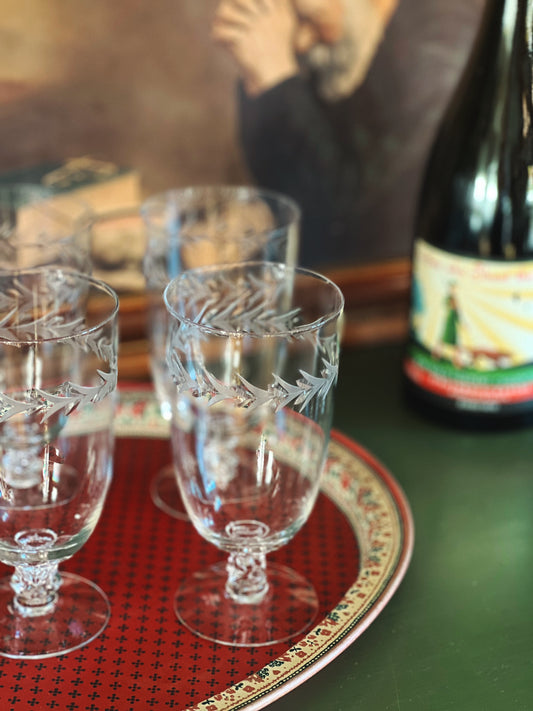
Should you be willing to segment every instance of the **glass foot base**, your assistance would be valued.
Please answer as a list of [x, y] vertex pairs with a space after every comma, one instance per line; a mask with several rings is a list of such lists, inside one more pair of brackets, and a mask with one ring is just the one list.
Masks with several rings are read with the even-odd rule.
[[174, 472], [173, 465], [168, 465], [160, 470], [152, 480], [150, 487], [150, 492], [152, 500], [156, 506], [169, 515], [179, 520], [189, 521], [189, 517], [183, 505]]
[[61, 585], [58, 592], [58, 600], [53, 613], [28, 618], [15, 612], [13, 606], [13, 591], [10, 585], [10, 578], [0, 579], [0, 656], [23, 659], [38, 659], [61, 655], [78, 649], [95, 639], [105, 628], [110, 617], [110, 605], [107, 597], [97, 585], [79, 576], [69, 573], [61, 573]]
[[270, 645], [287, 640], [306, 631], [310, 627], [318, 612], [318, 598], [313, 586], [302, 576], [288, 567], [272, 564], [267, 567], [269, 590], [262, 602], [252, 605], [236, 603], [226, 595], [225, 590], [227, 576], [225, 563], [218, 563], [203, 571], [198, 572], [186, 579], [176, 592], [174, 603], [174, 609], [180, 622], [198, 636], [221, 644], [245, 647]]

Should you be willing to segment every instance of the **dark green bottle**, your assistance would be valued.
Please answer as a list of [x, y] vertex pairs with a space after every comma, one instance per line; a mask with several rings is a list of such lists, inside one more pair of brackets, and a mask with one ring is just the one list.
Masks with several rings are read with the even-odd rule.
[[403, 367], [409, 397], [430, 412], [459, 424], [499, 427], [528, 420], [533, 410], [533, 0], [488, 0], [471, 57], [437, 134], [423, 180], [415, 224], [409, 341]]

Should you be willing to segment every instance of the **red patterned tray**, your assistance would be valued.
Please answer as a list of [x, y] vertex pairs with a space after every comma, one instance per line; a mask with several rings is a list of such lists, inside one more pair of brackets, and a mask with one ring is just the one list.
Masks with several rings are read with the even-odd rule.
[[152, 399], [124, 392], [118, 425], [115, 476], [101, 521], [89, 542], [64, 568], [81, 574], [99, 584], [108, 594], [112, 607], [112, 619], [102, 635], [78, 652], [47, 660], [18, 661], [0, 658], [0, 707], [16, 711], [31, 708], [77, 711], [121, 711], [127, 708], [168, 708], [219, 711], [226, 709], [259, 709], [291, 690], [336, 657], [368, 627], [392, 596], [407, 569], [413, 546], [413, 524], [408, 504], [398, 484], [369, 453], [337, 432], [333, 434], [322, 491], [308, 523], [289, 545], [270, 557], [298, 569], [312, 579], [322, 602], [317, 624], [308, 634], [286, 645], [254, 649], [224, 647], [196, 637], [178, 623], [171, 608], [174, 592], [181, 577], [220, 558], [220, 553], [200, 538], [189, 523], [176, 520], [159, 511], [149, 498], [149, 482], [154, 473], [171, 459], [165, 429]]

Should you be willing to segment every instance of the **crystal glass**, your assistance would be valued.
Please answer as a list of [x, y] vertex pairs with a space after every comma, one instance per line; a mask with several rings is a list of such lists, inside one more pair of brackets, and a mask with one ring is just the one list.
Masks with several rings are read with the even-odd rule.
[[63, 654], [88, 643], [103, 630], [111, 614], [107, 597], [95, 584], [76, 575], [58, 570], [58, 566], [76, 553], [91, 535], [101, 514], [112, 473], [113, 445], [113, 424], [117, 375], [117, 296], [107, 285], [81, 273], [50, 267], [0, 274], [0, 562], [15, 568], [13, 575], [0, 580], [0, 654], [9, 657], [38, 658]]
[[199, 535], [229, 555], [226, 561], [195, 573], [183, 582], [175, 596], [175, 611], [183, 624], [200, 636], [220, 643], [242, 646], [264, 645], [285, 640], [307, 629], [316, 615], [319, 603], [313, 587], [302, 575], [285, 566], [267, 563], [266, 555], [288, 543], [306, 522], [316, 500], [327, 449], [333, 411], [333, 398], [338, 369], [340, 328], [343, 298], [339, 289], [329, 280], [313, 272], [276, 263], [257, 262], [189, 270], [170, 282], [164, 295], [171, 318], [168, 347], [168, 366], [174, 382], [171, 431], [176, 476], [186, 510]]
[[57, 193], [43, 186], [28, 184], [0, 184], [0, 270], [23, 269], [53, 264], [69, 267], [83, 273], [91, 273], [91, 230], [94, 216], [90, 208], [84, 203], [68, 194]]
[[[163, 417], [168, 420], [170, 416], [169, 378], [165, 358], [168, 319], [162, 296], [163, 291], [169, 280], [185, 270], [204, 265], [259, 260], [282, 262], [293, 266], [297, 259], [299, 236], [300, 210], [292, 200], [281, 194], [244, 186], [190, 186], [149, 197], [140, 209], [147, 229], [147, 239], [144, 269], [150, 308], [149, 329], [151, 348], [150, 362], [154, 385]], [[186, 518], [174, 477], [172, 465], [164, 468], [152, 480], [151, 489], [152, 499], [161, 509], [178, 518]]]

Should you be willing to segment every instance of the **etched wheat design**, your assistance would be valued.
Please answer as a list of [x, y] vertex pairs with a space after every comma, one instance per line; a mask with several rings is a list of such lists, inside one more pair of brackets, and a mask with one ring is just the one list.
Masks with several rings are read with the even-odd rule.
[[[39, 342], [51, 339], [59, 340], [85, 352], [92, 352], [102, 361], [109, 364], [109, 372], [97, 368], [100, 382], [93, 386], [84, 386], [67, 381], [50, 390], [35, 387], [26, 390], [23, 401], [15, 399], [4, 393], [0, 393], [0, 424], [16, 415], [39, 414], [43, 423], [53, 415], [61, 412], [68, 414], [78, 407], [100, 401], [116, 388], [118, 374], [116, 353], [112, 343], [101, 328], [85, 332], [85, 321], [82, 316], [66, 321], [57, 303], [66, 303], [73, 300], [73, 286], [66, 280], [58, 279], [53, 285], [56, 298], [49, 299], [42, 315], [37, 318], [33, 316], [36, 293], [28, 288], [18, 279], [14, 278], [10, 289], [0, 295], [0, 308], [4, 316], [0, 319], [0, 338], [9, 343], [9, 347], [24, 345], [37, 350]], [[16, 326], [11, 325], [16, 316]]]

